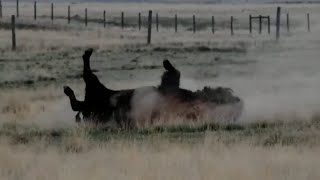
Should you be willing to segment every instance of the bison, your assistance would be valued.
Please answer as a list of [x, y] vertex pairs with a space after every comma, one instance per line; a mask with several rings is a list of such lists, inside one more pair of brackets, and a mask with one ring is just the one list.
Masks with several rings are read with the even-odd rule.
[[77, 100], [73, 90], [67, 86], [64, 87], [64, 92], [69, 98], [72, 109], [77, 112], [76, 119], [77, 123], [81, 121], [80, 114], [84, 115], [82, 120], [102, 124], [106, 123], [114, 119], [119, 127], [129, 129], [157, 125], [160, 118], [162, 123], [171, 118], [177, 118], [187, 120], [191, 122], [201, 119], [213, 119], [216, 121], [235, 121], [240, 117], [243, 108], [243, 104], [242, 100], [234, 95], [231, 89], [222, 87], [213, 88], [209, 87], [205, 87], [201, 90], [195, 91], [191, 91], [186, 89], [180, 88], [180, 72], [167, 60], [163, 60], [163, 66], [165, 70], [161, 78], [161, 84], [158, 86], [143, 87], [134, 89], [120, 90], [115, 90], [109, 89], [103, 85], [92, 71], [90, 67], [90, 58], [94, 49], [87, 49], [82, 56], [83, 62], [83, 79], [85, 83], [85, 97], [84, 101]]

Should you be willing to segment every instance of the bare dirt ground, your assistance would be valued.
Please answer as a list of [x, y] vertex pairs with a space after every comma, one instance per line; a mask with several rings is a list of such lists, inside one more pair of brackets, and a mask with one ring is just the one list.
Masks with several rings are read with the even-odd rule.
[[[285, 15], [282, 16], [281, 39], [276, 43], [274, 25], [276, 5], [204, 5], [182, 4], [119, 4], [81, 3], [72, 5], [72, 20], [69, 26], [65, 18], [67, 4], [58, 3], [54, 6], [56, 18], [52, 24], [48, 16], [50, 12], [50, 4], [39, 2], [38, 13], [39, 17], [36, 22], [32, 20], [33, 4], [21, 3], [21, 18], [17, 19], [17, 52], [11, 52], [11, 32], [9, 26], [9, 17], [15, 8], [13, 3], [4, 3], [4, 18], [0, 22], [0, 125], [0, 179], [237, 179], [319, 179], [319, 117], [320, 97], [318, 93], [320, 86], [319, 62], [320, 52], [319, 25], [320, 5], [281, 5], [284, 13], [290, 12], [291, 31], [286, 33]], [[83, 96], [84, 84], [81, 78], [82, 64], [81, 55], [88, 46], [95, 49], [92, 59], [92, 66], [98, 76], [105, 85], [113, 89], [133, 88], [142, 86], [159, 84], [163, 69], [161, 65], [164, 58], [171, 60], [182, 72], [182, 87], [195, 90], [207, 85], [214, 86], [228, 86], [245, 101], [245, 112], [237, 124], [169, 128], [148, 129], [131, 132], [111, 131], [101, 128], [77, 126], [67, 98], [63, 94], [62, 87], [67, 84], [75, 88], [77, 96]], [[153, 31], [152, 45], [146, 46], [146, 30], [144, 26], [139, 33], [136, 26], [138, 12], [142, 12], [144, 25], [148, 8], [160, 14], [160, 32]], [[257, 34], [258, 23], [254, 23], [254, 34], [248, 35], [248, 15], [271, 15], [272, 20], [271, 35], [266, 34], [266, 28], [261, 36]], [[200, 31], [195, 34], [190, 31], [192, 14], [198, 18]], [[228, 22], [231, 15], [235, 17], [235, 35], [231, 37]], [[173, 18], [176, 12], [181, 20], [178, 33], [174, 33]], [[123, 31], [118, 25], [121, 10], [125, 12], [126, 27]], [[210, 25], [212, 15], [216, 16], [217, 28], [216, 34], [212, 35]], [[88, 7], [89, 17], [89, 27], [83, 26], [84, 7]], [[307, 34], [306, 25], [306, 13], [311, 13], [311, 32]], [[107, 11], [107, 27], [105, 30], [100, 21], [103, 10]]]

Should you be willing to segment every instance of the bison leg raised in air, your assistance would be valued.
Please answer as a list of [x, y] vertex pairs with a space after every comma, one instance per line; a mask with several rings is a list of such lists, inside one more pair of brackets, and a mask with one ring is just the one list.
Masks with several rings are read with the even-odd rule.
[[81, 101], [79, 101], [77, 100], [73, 91], [70, 87], [66, 86], [64, 88], [64, 92], [69, 98], [71, 106], [74, 111], [78, 111], [78, 112], [75, 118], [77, 123], [81, 121], [81, 117], [80, 116], [81, 112], [83, 112], [85, 108], [85, 102]]
[[90, 58], [93, 52], [93, 48], [92, 50], [91, 48], [86, 50], [82, 57], [83, 59], [83, 78], [86, 84], [89, 85], [87, 84], [93, 85], [97, 85], [101, 84], [98, 79], [92, 72], [90, 65]]
[[161, 83], [159, 87], [160, 92], [164, 94], [165, 95], [172, 95], [177, 97], [184, 101], [194, 100], [195, 98], [195, 96], [193, 92], [189, 90], [183, 89], [179, 87], [180, 85], [180, 71], [177, 69], [176, 69], [167, 59], [163, 61], [163, 65], [166, 70], [163, 74], [161, 79]]
[[91, 71], [90, 64], [90, 58], [92, 54], [93, 50], [94, 49], [87, 49], [82, 57], [83, 59], [83, 78], [86, 84], [85, 95], [85, 102], [90, 106], [94, 108], [103, 108], [105, 105], [104, 109], [108, 104], [108, 100], [116, 91], [111, 90], [105, 87], [99, 80], [95, 74]]
[[[97, 77], [92, 71], [90, 67], [90, 58], [93, 52], [93, 49], [89, 49], [85, 51], [82, 57], [83, 61], [83, 77], [85, 84], [85, 96], [84, 101], [78, 101], [75, 96], [71, 88], [67, 87], [64, 88], [65, 94], [69, 97], [72, 108], [74, 111], [78, 111], [82, 114], [84, 119], [86, 119], [90, 121], [94, 121], [99, 123], [103, 123], [109, 121], [112, 114], [114, 112], [115, 106], [110, 104], [110, 97], [116, 94], [119, 91], [114, 91], [107, 88], [101, 83]], [[79, 113], [78, 114], [76, 119], [80, 119]]]
[[96, 75], [94, 74], [93, 73], [90, 67], [90, 58], [92, 54], [93, 50], [94, 49], [90, 49], [86, 50], [82, 57], [83, 59], [83, 78], [85, 82], [86, 86], [85, 102], [86, 101], [95, 101], [100, 99], [99, 96], [103, 94], [99, 94], [105, 89], [106, 89], [98, 79]]
[[83, 111], [85, 108], [85, 103], [82, 101], [78, 101], [75, 96], [74, 92], [70, 87], [66, 86], [64, 86], [64, 92], [69, 98], [71, 106], [73, 111]]
[[175, 91], [179, 89], [180, 83], [180, 72], [174, 67], [173, 66], [169, 61], [170, 60], [164, 60], [163, 63], [163, 65], [166, 70], [163, 74], [161, 78], [161, 83], [159, 87], [159, 90], [163, 91], [165, 93]]

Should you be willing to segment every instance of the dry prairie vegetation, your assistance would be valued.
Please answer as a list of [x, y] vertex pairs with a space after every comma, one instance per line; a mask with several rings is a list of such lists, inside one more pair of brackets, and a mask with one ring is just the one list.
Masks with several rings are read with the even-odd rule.
[[[134, 4], [122, 4], [82, 3], [72, 4], [72, 12], [73, 18], [69, 26], [66, 21], [67, 3], [55, 3], [56, 19], [52, 25], [49, 19], [50, 3], [38, 3], [39, 18], [35, 23], [32, 19], [33, 3], [21, 3], [20, 15], [25, 16], [17, 20], [17, 52], [11, 52], [11, 36], [9, 26], [9, 15], [16, 11], [13, 2], [4, 2], [4, 17], [0, 24], [0, 179], [34, 180], [69, 179], [185, 179], [300, 179], [319, 179], [320, 126], [319, 121], [320, 95], [319, 51], [320, 47], [319, 31], [320, 5], [283, 5], [283, 13], [290, 12], [292, 28], [290, 33], [286, 33], [283, 15], [281, 40], [276, 43], [272, 24], [272, 36], [264, 32], [260, 37], [256, 32], [248, 36], [247, 19], [249, 14], [271, 15], [273, 25], [276, 5], [236, 5], [150, 4], [146, 3]], [[127, 132], [101, 127], [96, 128], [74, 124], [74, 115], [62, 90], [62, 85], [69, 84], [74, 88], [77, 96], [82, 96], [84, 87], [81, 77], [82, 62], [80, 56], [86, 47], [96, 48], [92, 59], [92, 68], [104, 84], [113, 89], [133, 88], [148, 85], [157, 85], [162, 72], [161, 62], [165, 58], [170, 59], [182, 72], [182, 87], [194, 90], [206, 85], [231, 87], [245, 102], [245, 111], [241, 120], [235, 124], [222, 124], [182, 125], [174, 127], [158, 127]], [[135, 26], [139, 10], [144, 16], [149, 8], [160, 14], [160, 33], [153, 31], [152, 46], [146, 46], [146, 28], [139, 32]], [[193, 35], [190, 29], [192, 13], [196, 15], [202, 30]], [[120, 11], [125, 11], [128, 26], [124, 31], [114, 25], [119, 23]], [[236, 17], [234, 37], [230, 37], [227, 22], [232, 14]], [[175, 34], [172, 24], [175, 12], [182, 18], [178, 33]], [[210, 28], [211, 15], [215, 15], [218, 27], [216, 34], [212, 36]], [[306, 33], [305, 15], [308, 11], [311, 15], [311, 33]], [[85, 6], [89, 11], [89, 28], [84, 28], [83, 17]], [[100, 21], [103, 10], [107, 11], [108, 23], [104, 30]]]
[[[7, 137], [2, 135], [0, 143], [0, 175], [1, 179], [92, 179], [210, 179], [214, 178], [223, 179], [318, 179], [320, 175], [318, 170], [319, 162], [319, 129], [307, 128], [299, 132], [284, 124], [283, 129], [278, 127], [271, 128], [266, 127], [265, 132], [262, 127], [258, 128], [250, 127], [257, 132], [246, 135], [239, 129], [229, 130], [222, 128], [215, 131], [185, 133], [177, 129], [159, 133], [155, 131], [148, 134], [144, 132], [118, 133], [100, 132], [103, 137], [99, 137], [97, 130], [74, 129], [69, 132], [59, 133], [59, 131], [47, 133], [35, 130], [34, 134], [27, 130], [25, 138], [17, 136], [17, 132], [11, 135], [7, 131]], [[285, 133], [286, 126], [288, 131], [295, 131], [290, 142], [296, 142], [292, 144], [285, 144], [285, 135], [273, 136], [272, 132], [279, 130], [278, 134]], [[267, 138], [265, 141], [271, 144], [256, 144], [257, 140]], [[311, 136], [295, 141], [305, 135], [307, 130]], [[298, 127], [305, 127], [300, 123]]]

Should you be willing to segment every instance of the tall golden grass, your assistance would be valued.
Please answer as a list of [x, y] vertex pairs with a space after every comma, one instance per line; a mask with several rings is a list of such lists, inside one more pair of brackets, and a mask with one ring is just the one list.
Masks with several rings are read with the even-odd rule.
[[208, 133], [204, 140], [193, 144], [174, 142], [163, 139], [159, 139], [155, 141], [129, 142], [120, 140], [108, 143], [94, 143], [80, 135], [70, 137], [62, 141], [62, 144], [56, 145], [48, 145], [45, 140], [25, 145], [22, 144], [14, 145], [2, 138], [0, 146], [0, 179], [32, 180], [36, 179], [47, 180], [61, 180], [70, 179], [84, 180], [91, 179], [95, 180], [102, 179], [147, 179], [145, 180], [157, 179], [161, 180], [166, 179], [214, 179], [229, 180], [233, 179], [246, 180], [263, 179], [261, 180], [274, 179], [289, 179], [296, 180], [305, 179], [316, 180], [320, 178], [319, 166], [320, 160], [318, 155], [320, 150], [318, 146], [313, 148], [300, 146], [296, 147], [292, 146], [283, 146], [277, 145], [269, 148], [253, 145], [249, 142], [236, 142], [228, 145], [220, 142], [213, 136]]

